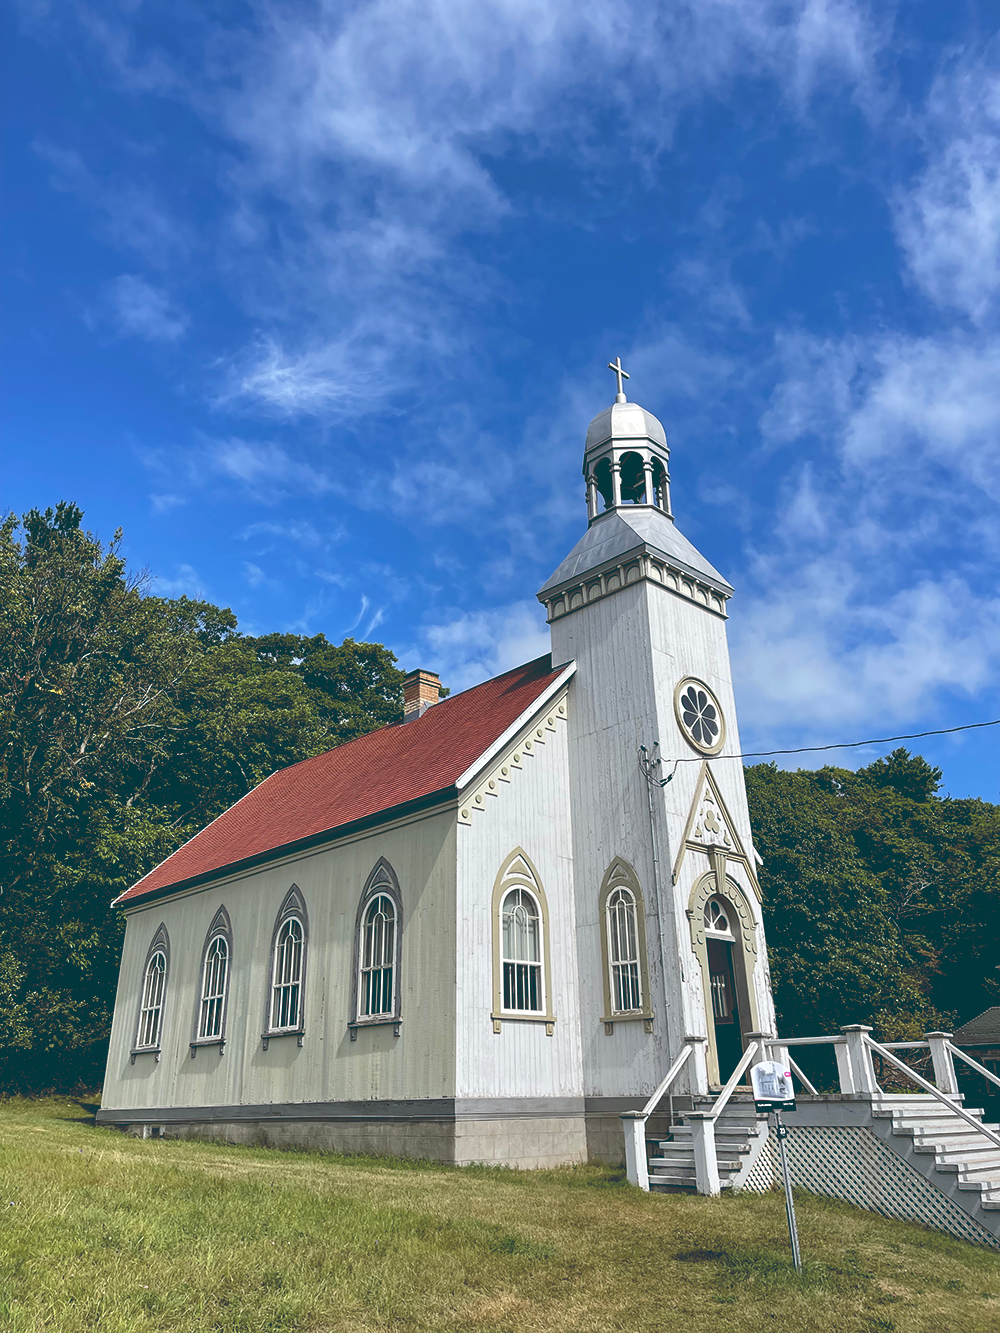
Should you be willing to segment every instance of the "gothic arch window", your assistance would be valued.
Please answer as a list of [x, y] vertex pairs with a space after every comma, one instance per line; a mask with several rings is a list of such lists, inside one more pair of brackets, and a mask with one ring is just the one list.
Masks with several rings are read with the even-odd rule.
[[611, 1036], [614, 1022], [643, 1020], [647, 1031], [652, 1031], [653, 1012], [651, 1006], [643, 895], [636, 873], [631, 865], [619, 857], [609, 867], [602, 883], [599, 902], [599, 917], [601, 936], [605, 1031]]
[[304, 1029], [304, 1006], [308, 937], [308, 918], [303, 897], [297, 886], [293, 885], [284, 899], [277, 915], [272, 936], [270, 980], [263, 1038], [264, 1050], [273, 1036], [296, 1035], [301, 1046]]
[[732, 904], [716, 893], [705, 904], [703, 916], [706, 935], [735, 941], [734, 928], [734, 919], [735, 915]]
[[169, 938], [165, 925], [160, 923], [147, 952], [143, 971], [135, 1039], [131, 1054], [132, 1064], [139, 1053], [154, 1053], [158, 1061], [160, 1053], [170, 956]]
[[398, 879], [390, 863], [381, 857], [367, 879], [361, 894], [356, 921], [352, 993], [349, 1026], [352, 1040], [356, 1040], [359, 1027], [392, 1024], [398, 1036], [401, 1019], [401, 983], [402, 902]]
[[545, 1022], [547, 1035], [553, 1035], [555, 1017], [552, 1008], [551, 968], [549, 944], [549, 914], [544, 890], [535, 867], [522, 848], [516, 848], [505, 860], [495, 880], [492, 901], [493, 961], [493, 1030], [499, 1034], [504, 1020]]
[[232, 960], [232, 931], [230, 919], [225, 908], [220, 906], [209, 927], [202, 952], [200, 982], [195, 1020], [195, 1029], [191, 1047], [193, 1058], [199, 1045], [224, 1045]]

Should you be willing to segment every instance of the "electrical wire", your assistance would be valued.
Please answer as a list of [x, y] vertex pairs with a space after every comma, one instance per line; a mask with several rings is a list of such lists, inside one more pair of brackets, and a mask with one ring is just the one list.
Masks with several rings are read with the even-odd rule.
[[833, 750], [891, 743], [897, 741], [923, 738], [931, 736], [950, 734], [1000, 725], [1000, 718], [994, 720], [884, 738], [876, 738], [859, 741], [800, 747], [760, 752], [742, 752], [730, 755], [700, 756], [681, 757], [675, 760], [675, 765], [684, 762], [703, 762], [706, 757], [710, 760], [727, 759], [741, 759]]

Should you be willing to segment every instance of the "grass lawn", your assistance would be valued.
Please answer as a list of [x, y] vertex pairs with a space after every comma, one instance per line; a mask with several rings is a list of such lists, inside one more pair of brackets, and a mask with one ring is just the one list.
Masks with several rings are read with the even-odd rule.
[[1000, 1254], [804, 1194], [797, 1203], [805, 1273], [798, 1279], [791, 1268], [782, 1197], [648, 1196], [627, 1186], [613, 1169], [585, 1167], [533, 1173], [136, 1139], [93, 1126], [87, 1111], [74, 1101], [0, 1101], [0, 1328], [5, 1333], [77, 1333], [307, 1333], [415, 1330], [523, 1333], [532, 1330], [655, 1333], [777, 1329], [846, 1333], [986, 1333], [1000, 1328]]

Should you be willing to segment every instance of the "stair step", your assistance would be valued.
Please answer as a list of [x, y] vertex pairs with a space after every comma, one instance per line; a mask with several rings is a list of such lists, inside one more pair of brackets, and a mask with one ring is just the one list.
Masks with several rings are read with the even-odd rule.
[[[670, 1170], [685, 1169], [690, 1168], [691, 1172], [695, 1170], [693, 1155], [689, 1157], [651, 1158], [648, 1164], [650, 1168], [665, 1167]], [[726, 1171], [738, 1172], [743, 1164], [737, 1159], [725, 1159], [719, 1158], [718, 1163], [719, 1172]]]
[[986, 1142], [980, 1145], [956, 1147], [937, 1152], [935, 1156], [939, 1165], [955, 1163], [968, 1163], [972, 1165], [989, 1164], [996, 1161], [1000, 1166], [1000, 1151], [992, 1144]]

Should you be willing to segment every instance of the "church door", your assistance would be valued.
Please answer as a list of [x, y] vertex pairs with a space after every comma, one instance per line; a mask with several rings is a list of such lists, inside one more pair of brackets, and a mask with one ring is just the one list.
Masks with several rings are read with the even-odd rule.
[[743, 1054], [740, 1017], [735, 982], [732, 938], [707, 937], [708, 964], [716, 1051], [718, 1060], [720, 1081], [726, 1083]]

